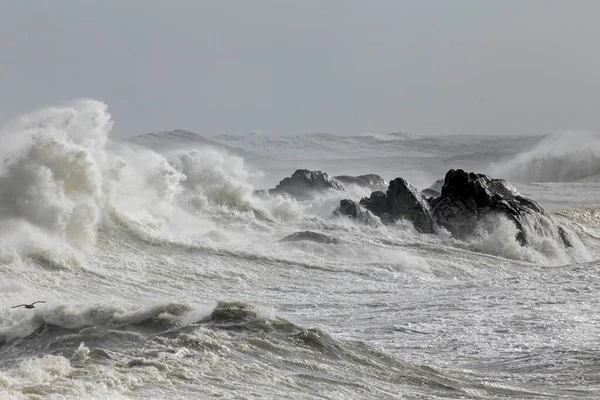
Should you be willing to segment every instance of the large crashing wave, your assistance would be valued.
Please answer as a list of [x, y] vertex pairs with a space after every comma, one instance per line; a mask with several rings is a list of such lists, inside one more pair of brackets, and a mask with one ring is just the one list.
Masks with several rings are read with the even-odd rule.
[[93, 100], [80, 100], [61, 107], [46, 108], [24, 116], [10, 124], [0, 134], [3, 140], [11, 145], [0, 153], [4, 162], [0, 171], [0, 235], [2, 246], [20, 254], [63, 265], [65, 261], [77, 263], [78, 250], [94, 251], [99, 228], [114, 215], [132, 219], [157, 230], [172, 211], [176, 197], [182, 190], [180, 183], [186, 177], [168, 163], [164, 157], [149, 150], [109, 144], [109, 135], [113, 124], [106, 104]]
[[56, 248], [93, 250], [100, 226], [107, 215], [118, 213], [135, 218], [147, 224], [166, 215], [176, 196], [181, 191], [180, 182], [186, 178], [159, 155], [148, 150], [128, 148], [124, 146], [109, 149], [108, 138], [112, 125], [111, 116], [107, 111], [107, 105], [93, 100], [80, 100], [62, 107], [46, 108], [22, 117], [8, 125], [1, 133], [2, 141], [10, 144], [0, 151], [3, 162], [0, 172], [0, 234], [3, 246], [9, 246], [20, 254], [33, 255], [59, 251]]
[[210, 204], [241, 209], [250, 209], [247, 199], [252, 192], [253, 188], [248, 182], [250, 175], [245, 166], [243, 159], [233, 156], [228, 156], [220, 151], [209, 149], [205, 149], [201, 151], [194, 151], [177, 154], [171, 161], [174, 166], [185, 175], [186, 179], [183, 184], [192, 196], [191, 202], [199, 209], [205, 208]]
[[549, 135], [533, 148], [520, 154], [512, 160], [503, 164], [493, 165], [488, 174], [515, 181], [540, 182], [570, 182], [585, 179], [595, 179], [600, 173], [600, 134], [588, 132], [563, 132]]
[[0, 133], [3, 142], [11, 143], [0, 154], [4, 162], [0, 171], [0, 215], [3, 227], [3, 235], [13, 236], [19, 231], [24, 234], [24, 224], [57, 236], [79, 247], [85, 247], [94, 243], [104, 201], [103, 178], [102, 169], [106, 159], [104, 149], [112, 123], [104, 104], [93, 101], [80, 101], [65, 107], [44, 109], [15, 121]]
[[[63, 265], [66, 257], [77, 264], [79, 250], [93, 251], [101, 228], [116, 222], [121, 226], [147, 236], [170, 236], [171, 232], [191, 231], [199, 232], [215, 226], [206, 216], [225, 207], [232, 213], [248, 213], [256, 216], [256, 208], [276, 218], [300, 214], [295, 202], [276, 198], [269, 203], [252, 198], [253, 186], [248, 182], [252, 177], [242, 158], [204, 146], [185, 151], [179, 150], [161, 154], [146, 147], [130, 143], [108, 141], [113, 122], [105, 104], [94, 100], [81, 100], [61, 107], [46, 108], [21, 117], [0, 131], [3, 146], [0, 150], [0, 236], [0, 258], [10, 253], [40, 258]], [[180, 229], [183, 222], [191, 229]]]

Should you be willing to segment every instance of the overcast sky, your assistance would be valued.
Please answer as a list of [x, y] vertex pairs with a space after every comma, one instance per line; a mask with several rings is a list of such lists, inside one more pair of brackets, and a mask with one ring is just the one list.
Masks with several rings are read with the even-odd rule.
[[4, 122], [26, 111], [45, 105], [59, 105], [75, 98], [90, 97], [107, 103], [115, 121], [115, 135], [123, 136], [175, 128], [189, 129], [205, 135], [221, 133], [242, 134], [257, 131], [278, 134], [325, 132], [349, 134], [403, 131], [418, 134], [457, 133], [480, 134], [535, 134], [572, 128], [600, 130], [600, 1], [594, 0], [463, 0], [298, 0], [294, 1], [192, 0], [76, 0], [36, 1], [0, 0], [0, 121]]

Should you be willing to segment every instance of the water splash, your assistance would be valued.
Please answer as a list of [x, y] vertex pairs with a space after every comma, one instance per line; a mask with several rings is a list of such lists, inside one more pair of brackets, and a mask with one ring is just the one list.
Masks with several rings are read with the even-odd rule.
[[531, 150], [523, 152], [510, 161], [505, 163], [491, 166], [489, 170], [489, 175], [496, 176], [515, 181], [542, 182], [569, 182], [581, 180], [586, 178], [592, 179], [600, 173], [600, 134], [581, 131], [569, 131], [549, 135], [539, 143]]

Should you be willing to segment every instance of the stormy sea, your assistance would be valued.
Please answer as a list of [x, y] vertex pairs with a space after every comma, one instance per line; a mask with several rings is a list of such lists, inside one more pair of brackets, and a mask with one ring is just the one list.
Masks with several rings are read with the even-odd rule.
[[0, 141], [0, 399], [285, 399], [596, 399], [600, 394], [600, 135], [588, 132], [563, 132], [526, 136], [451, 135], [426, 136], [401, 132], [354, 135], [311, 133], [284, 136], [257, 132], [237, 135], [201, 135], [185, 130], [147, 133], [125, 138], [111, 136], [113, 121], [107, 104], [90, 99], [19, 115], [1, 129]]

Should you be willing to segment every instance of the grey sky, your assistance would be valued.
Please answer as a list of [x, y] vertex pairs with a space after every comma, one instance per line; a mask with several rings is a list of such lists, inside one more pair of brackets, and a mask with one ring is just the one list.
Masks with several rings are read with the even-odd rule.
[[500, 134], [540, 133], [571, 128], [600, 130], [600, 0], [507, 0], [487, 1], [413, 0], [300, 0], [292, 1], [192, 0], [166, 1], [130, 0], [30, 1], [0, 0], [0, 121], [5, 121], [35, 107], [60, 104], [78, 97], [89, 97], [106, 102], [115, 120], [115, 135], [123, 136], [174, 128], [188, 129], [207, 135], [222, 133], [242, 134], [255, 130], [276, 134], [327, 132], [342, 134], [401, 131], [423, 134], [449, 133]]

